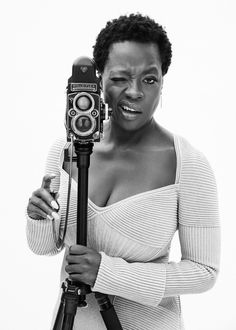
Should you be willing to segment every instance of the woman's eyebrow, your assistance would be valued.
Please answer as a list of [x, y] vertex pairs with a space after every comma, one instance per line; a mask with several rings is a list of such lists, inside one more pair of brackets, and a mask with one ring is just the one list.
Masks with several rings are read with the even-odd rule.
[[124, 69], [122, 69], [118, 70], [120, 69], [113, 71], [110, 72], [110, 75], [115, 74], [124, 74], [128, 75], [129, 73], [130, 72]]
[[159, 74], [160, 72], [159, 68], [155, 65], [153, 66], [151, 66], [146, 69], [144, 69], [143, 73], [152, 73]]
[[[156, 65], [152, 65], [154, 66], [151, 66], [147, 68], [146, 68], [141, 72], [145, 74], [148, 73], [153, 73], [158, 75], [160, 74], [160, 70]], [[125, 69], [118, 69], [116, 70], [110, 71], [110, 76], [114, 74], [119, 74], [132, 75], [132, 74], [129, 70]]]

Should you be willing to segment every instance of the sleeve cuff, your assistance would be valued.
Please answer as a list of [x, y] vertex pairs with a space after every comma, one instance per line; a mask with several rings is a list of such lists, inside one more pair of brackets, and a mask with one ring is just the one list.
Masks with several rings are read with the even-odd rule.
[[[58, 252], [55, 245], [52, 228], [52, 221], [47, 219], [41, 220], [37, 220], [30, 218], [26, 211], [27, 224], [26, 231], [27, 236], [28, 244], [30, 248], [35, 254], [42, 255], [52, 255], [58, 253]], [[58, 234], [60, 223], [60, 221], [53, 220], [55, 221], [56, 232], [58, 236]]]
[[166, 277], [166, 269], [164, 264], [152, 263], [153, 262], [144, 263], [138, 262], [130, 263], [121, 258], [107, 256], [104, 252], [101, 252], [101, 261], [96, 281], [91, 291], [95, 291], [107, 294], [119, 296], [149, 306], [157, 306], [163, 298], [165, 289]]

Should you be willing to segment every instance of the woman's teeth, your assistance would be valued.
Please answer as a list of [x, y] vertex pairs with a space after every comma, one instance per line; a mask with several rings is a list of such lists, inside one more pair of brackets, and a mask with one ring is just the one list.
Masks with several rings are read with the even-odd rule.
[[126, 120], [136, 120], [136, 118], [142, 113], [139, 111], [134, 109], [129, 107], [130, 106], [122, 105], [120, 106], [121, 112], [122, 117]]
[[141, 113], [138, 111], [133, 109], [128, 107], [129, 106], [122, 106], [122, 109], [129, 112], [134, 113]]

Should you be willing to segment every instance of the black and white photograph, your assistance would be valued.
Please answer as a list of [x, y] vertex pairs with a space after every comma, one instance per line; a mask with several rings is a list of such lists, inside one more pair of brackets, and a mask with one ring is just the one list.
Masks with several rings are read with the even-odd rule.
[[1, 308], [0, 329], [8, 330], [236, 330], [235, 304], [236, 282], [235, 242], [236, 238], [235, 209], [236, 130], [235, 101], [236, 52], [235, 39], [236, 28], [235, 15], [236, 6], [234, 0], [126, 1], [110, 2], [106, 1], [54, 0], [13, 1], [1, 6], [2, 54], [2, 131], [2, 182], [1, 209], [3, 229], [2, 234]]

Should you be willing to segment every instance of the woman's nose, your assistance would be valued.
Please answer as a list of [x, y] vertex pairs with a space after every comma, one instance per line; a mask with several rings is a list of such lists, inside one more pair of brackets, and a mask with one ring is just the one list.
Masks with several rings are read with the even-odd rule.
[[143, 98], [144, 95], [142, 90], [141, 89], [138, 83], [134, 81], [132, 81], [129, 85], [125, 91], [126, 96], [131, 99], [139, 99]]

